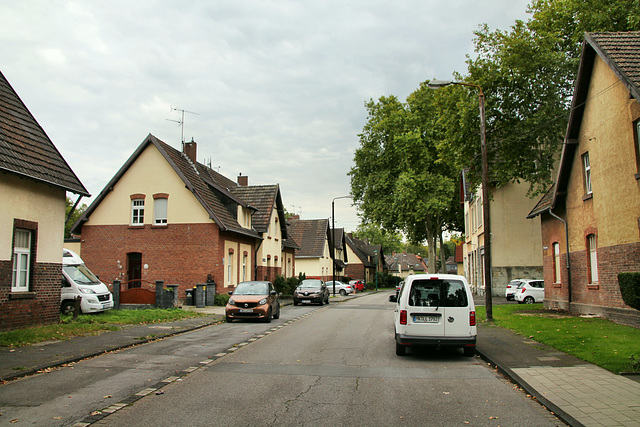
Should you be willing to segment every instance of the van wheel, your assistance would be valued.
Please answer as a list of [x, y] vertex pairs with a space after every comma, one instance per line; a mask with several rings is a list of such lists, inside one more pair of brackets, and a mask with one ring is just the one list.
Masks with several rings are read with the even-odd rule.
[[523, 302], [527, 304], [533, 304], [535, 301], [533, 297], [529, 296], [525, 297], [525, 298]]
[[475, 354], [475, 346], [471, 347], [465, 347], [463, 348], [464, 354], [464, 356], [469, 357], [473, 357]]
[[66, 301], [62, 303], [61, 308], [61, 313], [65, 315], [72, 314], [74, 314], [75, 310], [75, 302], [73, 301]]
[[404, 356], [406, 353], [406, 348], [404, 345], [398, 344], [396, 341], [396, 355], [400, 356]]

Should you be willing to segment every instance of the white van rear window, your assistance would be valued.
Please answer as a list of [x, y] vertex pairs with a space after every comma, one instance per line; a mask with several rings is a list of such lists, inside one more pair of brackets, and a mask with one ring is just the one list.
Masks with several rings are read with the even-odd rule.
[[457, 307], [468, 307], [467, 293], [463, 282], [456, 280], [438, 280], [428, 279], [426, 280], [417, 280], [413, 281], [409, 297], [409, 306]]

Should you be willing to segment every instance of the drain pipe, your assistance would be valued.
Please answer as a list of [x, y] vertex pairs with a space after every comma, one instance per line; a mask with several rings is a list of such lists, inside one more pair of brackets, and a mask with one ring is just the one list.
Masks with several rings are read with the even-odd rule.
[[550, 208], [548, 211], [550, 215], [557, 219], [563, 223], [565, 228], [566, 253], [567, 274], [568, 282], [568, 300], [569, 306], [572, 302], [571, 281], [571, 271], [570, 258], [569, 243], [568, 222], [555, 214]]

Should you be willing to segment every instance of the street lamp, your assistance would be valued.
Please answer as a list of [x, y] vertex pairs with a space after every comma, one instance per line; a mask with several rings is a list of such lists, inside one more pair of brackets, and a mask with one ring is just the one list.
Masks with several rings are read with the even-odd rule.
[[375, 260], [375, 283], [376, 293], [378, 290], [378, 270], [379, 252], [376, 250], [374, 250]]
[[335, 284], [336, 268], [335, 259], [336, 255], [335, 232], [335, 200], [340, 199], [348, 198], [352, 198], [351, 194], [350, 195], [342, 196], [336, 197], [332, 199], [332, 251], [333, 257], [332, 261], [333, 267], [332, 275], [333, 289], [333, 296], [335, 297], [336, 293]]
[[460, 82], [437, 80], [429, 81], [428, 88], [435, 89], [450, 85], [459, 85], [477, 88], [479, 92], [480, 124], [481, 147], [482, 173], [481, 181], [482, 185], [483, 214], [484, 232], [484, 270], [485, 290], [486, 320], [492, 321], [492, 298], [491, 251], [490, 217], [489, 194], [488, 163], [486, 140], [485, 113], [485, 97], [482, 88], [478, 85]]

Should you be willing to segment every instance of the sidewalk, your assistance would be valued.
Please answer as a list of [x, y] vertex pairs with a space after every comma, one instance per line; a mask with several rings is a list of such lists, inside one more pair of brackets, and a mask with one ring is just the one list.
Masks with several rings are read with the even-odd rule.
[[[640, 383], [623, 376], [617, 375], [524, 337], [506, 329], [482, 324], [478, 328], [477, 351], [481, 358], [494, 365], [496, 369], [535, 398], [561, 419], [573, 426], [640, 426]], [[79, 337], [64, 341], [51, 342], [16, 349], [0, 348], [0, 382], [20, 377], [104, 353], [215, 324], [224, 320], [224, 307], [209, 307], [203, 308], [183, 307], [207, 313], [205, 317], [157, 324], [131, 326], [115, 332], [109, 332], [96, 336]], [[354, 298], [354, 296], [332, 298], [332, 303]]]

